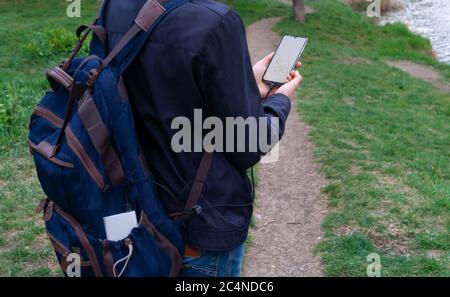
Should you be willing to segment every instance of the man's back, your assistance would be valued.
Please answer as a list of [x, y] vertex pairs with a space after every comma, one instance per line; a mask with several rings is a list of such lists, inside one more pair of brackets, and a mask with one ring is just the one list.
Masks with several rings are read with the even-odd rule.
[[[157, 181], [172, 191], [172, 195], [161, 189], [162, 201], [169, 213], [181, 211], [188, 194], [202, 155], [199, 151], [195, 153], [186, 152], [176, 153], [171, 148], [172, 138], [177, 131], [170, 128], [174, 117], [186, 116], [194, 126], [194, 109], [202, 109], [203, 117], [216, 116], [223, 120], [227, 117], [250, 117], [275, 116], [280, 118], [282, 131], [290, 108], [289, 101], [285, 95], [274, 96], [263, 105], [252, 71], [245, 38], [245, 31], [239, 16], [226, 6], [209, 0], [192, 0], [174, 11], [161, 23], [152, 35], [139, 56], [129, 68], [124, 77], [136, 117], [136, 126], [145, 157]], [[186, 240], [191, 246], [207, 250], [230, 250], [241, 244], [246, 238], [252, 211], [252, 189], [245, 170], [260, 160], [260, 153], [228, 153], [216, 152], [206, 182], [206, 189], [200, 202], [203, 212], [191, 219], [186, 230]], [[106, 26], [108, 33], [108, 48], [112, 49], [131, 25], [135, 16], [146, 0], [111, 0], [107, 9]]]

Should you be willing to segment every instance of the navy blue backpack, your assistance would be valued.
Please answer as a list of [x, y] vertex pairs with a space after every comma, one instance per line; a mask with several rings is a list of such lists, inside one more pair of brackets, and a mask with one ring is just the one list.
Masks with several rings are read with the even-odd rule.
[[[106, 33], [103, 27], [103, 14], [107, 0], [103, 3], [94, 25], [80, 27], [77, 31], [78, 41], [69, 58], [58, 67], [48, 70], [46, 74], [51, 88], [35, 108], [30, 120], [29, 144], [36, 166], [38, 178], [47, 197], [38, 207], [39, 211], [43, 211], [46, 229], [60, 265], [65, 275], [73, 263], [70, 255], [78, 254], [81, 277], [100, 276], [178, 276], [181, 267], [184, 250], [183, 229], [184, 221], [199, 210], [196, 204], [203, 190], [203, 184], [213, 155], [205, 153], [202, 159], [185, 207], [175, 219], [169, 217], [164, 211], [158, 197], [158, 187], [143, 159], [135, 130], [133, 116], [121, 75], [137, 55], [149, 36], [162, 19], [188, 0], [148, 0], [136, 17], [134, 24], [114, 49], [109, 52], [105, 49]], [[114, 241], [107, 240], [103, 218], [132, 210], [136, 212], [139, 224], [124, 240]], [[91, 31], [93, 33], [89, 57], [75, 58]]]

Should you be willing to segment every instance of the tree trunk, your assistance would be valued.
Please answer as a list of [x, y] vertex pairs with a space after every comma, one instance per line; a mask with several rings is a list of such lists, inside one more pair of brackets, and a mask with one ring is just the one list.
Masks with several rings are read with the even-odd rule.
[[304, 0], [293, 0], [294, 19], [299, 22], [304, 22], [305, 20], [305, 9]]

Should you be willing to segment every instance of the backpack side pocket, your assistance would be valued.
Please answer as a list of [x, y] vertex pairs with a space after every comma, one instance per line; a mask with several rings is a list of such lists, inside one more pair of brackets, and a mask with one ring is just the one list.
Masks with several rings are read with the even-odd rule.
[[104, 276], [97, 255], [96, 250], [89, 240], [81, 225], [71, 216], [65, 212], [57, 205], [52, 201], [47, 201], [44, 206], [44, 219], [47, 233], [55, 250], [58, 261], [65, 275], [67, 275], [67, 268], [69, 264], [68, 259], [69, 254], [75, 253], [80, 256], [81, 276], [86, 277], [94, 276], [99, 277]]
[[102, 240], [103, 252], [103, 262], [110, 276], [119, 277], [143, 277], [178, 276], [181, 268], [182, 258], [177, 248], [164, 236], [157, 230], [142, 211], [139, 226], [133, 229], [125, 239], [117, 241]]

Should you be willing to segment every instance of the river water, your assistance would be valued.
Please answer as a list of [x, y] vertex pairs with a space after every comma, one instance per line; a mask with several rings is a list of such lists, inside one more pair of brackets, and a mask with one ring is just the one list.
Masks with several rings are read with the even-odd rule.
[[430, 39], [434, 48], [438, 55], [439, 60], [450, 64], [450, 0], [405, 0], [406, 8], [400, 11], [388, 13], [382, 16], [381, 23], [394, 22], [403, 22], [407, 24], [411, 30]]

